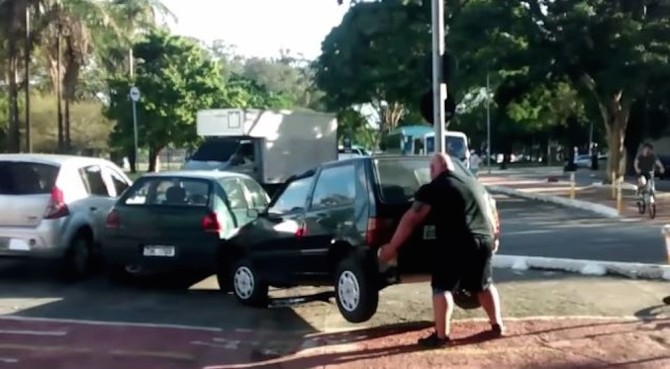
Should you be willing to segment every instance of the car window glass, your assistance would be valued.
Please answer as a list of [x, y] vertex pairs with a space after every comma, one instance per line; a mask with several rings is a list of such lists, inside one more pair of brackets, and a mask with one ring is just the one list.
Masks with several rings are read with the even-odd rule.
[[243, 179], [244, 184], [251, 195], [252, 202], [252, 206], [258, 208], [264, 208], [267, 206], [268, 202], [267, 194], [263, 188], [256, 182], [252, 180], [248, 179]]
[[120, 196], [129, 186], [129, 185], [125, 180], [124, 178], [119, 175], [116, 171], [110, 168], [108, 171], [112, 180], [112, 182], [116, 192], [116, 196]]
[[125, 198], [124, 203], [128, 205], [162, 205], [203, 206], [208, 206], [210, 197], [209, 183], [204, 180], [181, 178], [151, 178], [138, 183], [130, 188]]
[[80, 169], [80, 174], [82, 178], [85, 185], [87, 191], [90, 195], [99, 196], [110, 197], [111, 195], [103, 178], [102, 170], [100, 166], [94, 165], [95, 166], [90, 166]]
[[230, 208], [234, 210], [241, 209], [245, 209], [249, 207], [243, 188], [240, 182], [237, 178], [230, 178], [226, 179], [220, 180], [220, 183], [223, 188], [227, 198], [230, 204]]
[[304, 209], [307, 198], [313, 178], [312, 176], [295, 180], [288, 185], [272, 205], [268, 212], [278, 214], [283, 214]]
[[322, 170], [318, 178], [315, 188], [312, 200], [312, 208], [317, 209], [330, 207], [350, 205], [354, 203], [356, 195], [356, 178], [354, 165], [345, 165]]
[[12, 161], [0, 161], [0, 195], [23, 195], [46, 194], [50, 193], [56, 181], [59, 171], [59, 167], [46, 164]]

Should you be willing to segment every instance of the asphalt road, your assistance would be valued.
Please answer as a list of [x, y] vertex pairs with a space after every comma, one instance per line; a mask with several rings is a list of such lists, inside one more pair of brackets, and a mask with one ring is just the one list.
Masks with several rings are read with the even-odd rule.
[[[369, 340], [388, 334], [399, 324], [414, 332], [409, 336], [397, 336], [400, 346], [413, 347], [416, 337], [428, 333], [431, 317], [430, 290], [428, 283], [407, 284], [390, 287], [382, 292], [378, 312], [368, 323], [355, 325], [344, 322], [327, 291], [308, 288], [273, 291], [273, 306], [266, 309], [252, 309], [239, 306], [231, 296], [219, 293], [215, 279], [180, 276], [157, 278], [135, 286], [114, 286], [100, 276], [75, 284], [59, 283], [48, 267], [32, 263], [0, 261], [0, 367], [35, 369], [68, 368], [173, 368], [177, 369], [253, 367], [269, 360], [283, 360], [298, 351], [332, 344], [336, 351], [320, 357], [317, 363], [279, 366], [268, 364], [267, 368], [317, 368], [328, 360], [360, 360], [350, 356], [351, 352], [367, 346]], [[667, 283], [586, 277], [551, 272], [495, 270], [495, 278], [502, 294], [505, 317], [554, 316], [667, 317], [670, 311], [659, 302], [667, 293]], [[484, 317], [480, 310], [463, 311], [456, 309], [456, 318]], [[466, 330], [473, 334], [486, 328], [486, 324], [482, 322]], [[467, 331], [461, 326], [453, 328], [462, 335]]]
[[603, 218], [586, 211], [539, 202], [504, 196], [496, 196], [500, 212], [502, 229], [500, 254], [519, 255], [630, 262], [657, 263], [665, 264], [667, 260], [664, 241], [659, 226], [616, 219]]

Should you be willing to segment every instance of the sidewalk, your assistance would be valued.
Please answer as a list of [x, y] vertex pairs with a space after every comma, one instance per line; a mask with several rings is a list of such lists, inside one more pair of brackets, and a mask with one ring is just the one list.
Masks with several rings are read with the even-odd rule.
[[[556, 174], [531, 177], [513, 174], [507, 175], [480, 175], [480, 181], [486, 186], [502, 186], [520, 191], [524, 193], [541, 195], [556, 196], [569, 199], [571, 186], [568, 176], [556, 172]], [[665, 224], [670, 222], [670, 193], [657, 191], [657, 213], [656, 218], [652, 220], [646, 215], [640, 215], [637, 209], [634, 184], [626, 182], [622, 190], [622, 208], [620, 217], [659, 224]], [[576, 181], [575, 200], [599, 204], [616, 209], [616, 201], [612, 196], [612, 188], [608, 185], [600, 185]], [[555, 177], [559, 182], [549, 182], [548, 177]]]
[[[484, 332], [488, 327], [480, 310], [455, 310], [456, 323], [452, 326], [452, 344], [446, 348], [425, 351], [418, 348], [415, 341], [431, 332], [431, 309], [426, 285], [398, 285], [384, 291], [380, 300], [383, 305], [368, 327], [337, 325], [337, 329], [319, 329], [319, 333], [306, 336], [295, 352], [285, 352], [256, 361], [211, 365], [211, 369], [253, 368], [260, 369], [355, 368], [427, 368], [528, 369], [540, 368], [559, 369], [600, 368], [621, 368], [664, 369], [670, 366], [670, 306], [661, 306], [663, 294], [670, 293], [666, 283], [609, 278], [581, 277], [558, 273], [526, 272], [515, 277], [505, 276], [498, 281], [507, 320], [508, 337], [491, 341]], [[338, 319], [336, 306], [319, 305], [325, 312], [308, 320], [318, 326], [324, 323], [323, 315]]]

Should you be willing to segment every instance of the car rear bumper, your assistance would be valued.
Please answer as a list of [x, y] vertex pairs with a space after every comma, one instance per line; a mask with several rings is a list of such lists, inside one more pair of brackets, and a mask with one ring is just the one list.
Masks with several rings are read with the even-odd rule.
[[128, 243], [124, 242], [110, 241], [104, 241], [102, 249], [103, 255], [108, 265], [116, 267], [125, 267], [129, 266], [138, 269], [142, 272], [154, 272], [169, 271], [187, 269], [194, 269], [205, 272], [216, 272], [219, 242], [214, 241], [204, 243], [200, 243], [187, 247], [174, 246], [175, 250], [174, 256], [143, 256], [143, 246], [133, 242]]
[[66, 247], [59, 220], [44, 220], [36, 227], [18, 227], [0, 226], [0, 257], [35, 258], [60, 258], [65, 254]]

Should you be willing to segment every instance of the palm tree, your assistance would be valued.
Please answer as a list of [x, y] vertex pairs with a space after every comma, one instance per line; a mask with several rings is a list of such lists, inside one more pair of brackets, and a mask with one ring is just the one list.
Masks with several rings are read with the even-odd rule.
[[70, 105], [75, 99], [77, 86], [82, 68], [94, 57], [102, 59], [115, 56], [114, 48], [128, 44], [136, 30], [154, 25], [156, 12], [169, 12], [159, 0], [110, 0], [103, 2], [96, 0], [57, 0], [51, 2], [52, 15], [48, 32], [51, 37], [44, 38], [48, 40], [44, 45], [47, 50], [47, 60], [54, 89], [57, 94], [62, 94], [64, 105], [64, 128], [64, 146], [66, 150], [71, 150], [70, 125]]

